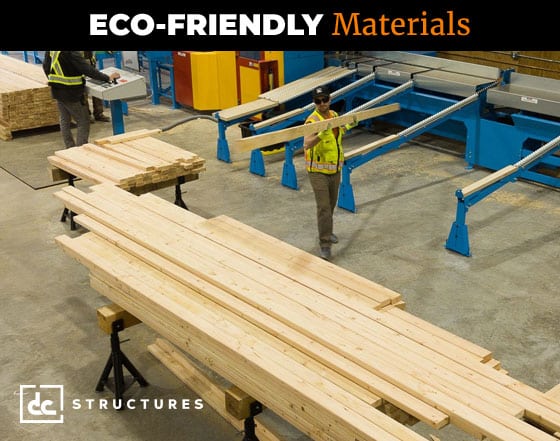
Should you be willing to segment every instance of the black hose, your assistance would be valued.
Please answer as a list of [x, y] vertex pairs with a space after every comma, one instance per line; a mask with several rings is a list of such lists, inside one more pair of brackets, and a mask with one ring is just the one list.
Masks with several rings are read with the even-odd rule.
[[207, 115], [193, 115], [178, 121], [160, 129], [163, 131], [166, 131], [171, 129], [179, 125], [193, 120], [200, 119], [208, 119], [217, 123], [218, 121], [217, 119], [211, 116]]

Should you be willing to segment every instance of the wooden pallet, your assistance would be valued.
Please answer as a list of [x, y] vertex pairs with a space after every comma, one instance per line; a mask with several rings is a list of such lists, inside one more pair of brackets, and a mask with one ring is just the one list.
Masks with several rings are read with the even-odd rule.
[[6, 55], [0, 55], [0, 139], [9, 140], [13, 138], [13, 132], [36, 128], [53, 126], [59, 124], [59, 115], [56, 101], [52, 98], [50, 88], [47, 84], [47, 79], [41, 66], [25, 62]]

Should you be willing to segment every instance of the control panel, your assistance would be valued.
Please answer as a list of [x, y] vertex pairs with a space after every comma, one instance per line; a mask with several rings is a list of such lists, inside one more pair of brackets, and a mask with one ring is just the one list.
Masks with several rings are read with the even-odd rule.
[[117, 100], [123, 100], [135, 98], [142, 98], [147, 96], [147, 91], [145, 78], [141, 75], [114, 67], [108, 67], [100, 71], [110, 76], [114, 72], [118, 72], [121, 77], [110, 83], [95, 80], [90, 78], [86, 78], [86, 88], [89, 95], [108, 101]]

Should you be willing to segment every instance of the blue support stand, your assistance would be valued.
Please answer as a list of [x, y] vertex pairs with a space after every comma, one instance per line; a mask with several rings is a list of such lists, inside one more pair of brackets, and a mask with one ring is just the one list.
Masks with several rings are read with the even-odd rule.
[[113, 130], [113, 135], [121, 134], [125, 132], [124, 124], [123, 109], [123, 102], [120, 100], [110, 100], [111, 117]]
[[218, 119], [218, 128], [217, 151], [217, 159], [223, 161], [227, 163], [231, 163], [229, 147], [226, 135], [227, 128], [226, 124], [219, 120], [217, 113], [216, 116]]
[[289, 188], [297, 190], [298, 188], [297, 175], [294, 164], [293, 160], [294, 154], [302, 145], [301, 138], [289, 141], [285, 146], [285, 158], [283, 166], [283, 171], [281, 183], [285, 186]]
[[340, 184], [338, 200], [338, 206], [352, 212], [356, 212], [354, 195], [350, 177], [351, 172], [351, 168], [345, 164], [342, 168], [341, 184]]
[[255, 149], [251, 151], [250, 168], [250, 172], [257, 175], [261, 176], [265, 176], [265, 168], [263, 155], [261, 149]]
[[464, 200], [459, 200], [458, 203], [456, 213], [456, 218], [451, 227], [448, 238], [444, 247], [468, 257], [471, 256], [468, 233], [468, 228], [465, 223], [466, 219], [466, 214], [468, 210]]
[[[117, 68], [122, 69], [122, 55], [120, 51], [116, 51], [112, 53], [96, 53], [96, 57], [99, 71], [104, 69], [104, 60], [111, 58], [115, 59], [114, 60], [114, 66]], [[125, 101], [120, 101], [122, 109], [121, 113], [128, 116], [128, 105]], [[103, 103], [107, 106], [107, 100]], [[111, 113], [113, 110], [111, 105], [111, 107]], [[113, 125], [114, 128], [114, 122]]]
[[[176, 109], [181, 107], [176, 100], [174, 74], [173, 56], [171, 51], [145, 51], [143, 55], [148, 61], [149, 65], [149, 79], [152, 96], [152, 105], [160, 105], [160, 97], [164, 97], [169, 98], [172, 102], [172, 108]], [[162, 76], [162, 72], [167, 72], [169, 76], [169, 84], [165, 85]]]
[[528, 171], [535, 165], [547, 161], [556, 151], [560, 149], [560, 136], [557, 137], [526, 156], [508, 169], [504, 169], [502, 174], [499, 170], [494, 173], [500, 173], [496, 181], [490, 180], [487, 182], [482, 181], [478, 189], [474, 190], [471, 186], [471, 191], [465, 193], [461, 188], [455, 192], [458, 202], [456, 213], [456, 219], [453, 223], [446, 244], [446, 248], [466, 256], [471, 256], [469, 244], [468, 231], [466, 224], [466, 215], [469, 208], [486, 197], [493, 192], [505, 185], [527, 175]]

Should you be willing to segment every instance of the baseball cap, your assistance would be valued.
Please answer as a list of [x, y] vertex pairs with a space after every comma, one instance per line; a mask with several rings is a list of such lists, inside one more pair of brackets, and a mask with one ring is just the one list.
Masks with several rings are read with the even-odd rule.
[[326, 86], [319, 86], [312, 90], [312, 96], [313, 98], [325, 96], [326, 97], [330, 96], [330, 91], [328, 87]]

